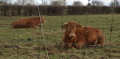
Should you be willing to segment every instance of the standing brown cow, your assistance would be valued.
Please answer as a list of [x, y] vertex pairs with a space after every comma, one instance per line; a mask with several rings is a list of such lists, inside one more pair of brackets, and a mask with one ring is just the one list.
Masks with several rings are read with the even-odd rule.
[[[39, 28], [40, 23], [44, 23], [45, 22], [44, 17], [43, 19], [40, 15], [40, 17], [27, 18], [21, 19], [16, 21], [11, 24], [12, 27], [15, 28]], [[41, 22], [40, 20], [41, 17]]]
[[65, 32], [64, 36], [63, 37], [63, 41], [62, 39], [64, 46], [64, 47], [71, 48], [69, 47], [75, 46], [77, 48], [82, 48], [82, 45], [93, 45], [98, 44], [99, 46], [99, 43], [102, 47], [104, 44], [105, 39], [103, 34], [101, 30], [93, 28], [94, 27], [86, 27], [86, 30], [85, 27], [81, 27], [81, 25], [75, 22], [67, 22], [69, 23], [65, 23], [65, 24], [61, 26], [62, 28], [66, 29]]

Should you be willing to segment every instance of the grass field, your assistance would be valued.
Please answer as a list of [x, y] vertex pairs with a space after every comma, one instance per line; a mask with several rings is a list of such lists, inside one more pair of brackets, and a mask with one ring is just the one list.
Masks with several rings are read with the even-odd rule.
[[[46, 22], [43, 26], [46, 43], [48, 52], [49, 55], [48, 55], [50, 59], [86, 59], [120, 59], [120, 30], [113, 30], [111, 33], [111, 39], [110, 36], [110, 29], [100, 29], [102, 30], [104, 34], [106, 39], [104, 47], [86, 47], [81, 49], [71, 48], [67, 50], [62, 47], [61, 41], [64, 31], [61, 27], [62, 24], [69, 21], [79, 21], [80, 24], [84, 26], [86, 25], [86, 15], [76, 15], [72, 16], [42, 16], [45, 18]], [[27, 29], [14, 29], [9, 25], [5, 25], [6, 24], [10, 24], [14, 21], [21, 18], [27, 18], [24, 16], [25, 17], [21, 16], [11, 17], [0, 16], [0, 24], [4, 24], [4, 25], [0, 25], [0, 59], [47, 59], [47, 54], [44, 45], [44, 38], [42, 37], [42, 33], [40, 28], [36, 29], [31, 28]], [[112, 19], [112, 15], [108, 14], [110, 15], [89, 15], [87, 19], [88, 19], [87, 25], [90, 26], [92, 26], [96, 28], [109, 28], [111, 27]], [[118, 14], [117, 14], [113, 16], [114, 20], [113, 21], [113, 29], [120, 29], [120, 15]], [[110, 38], [111, 40], [111, 46], [110, 43]], [[62, 20], [63, 18], [63, 22]]]

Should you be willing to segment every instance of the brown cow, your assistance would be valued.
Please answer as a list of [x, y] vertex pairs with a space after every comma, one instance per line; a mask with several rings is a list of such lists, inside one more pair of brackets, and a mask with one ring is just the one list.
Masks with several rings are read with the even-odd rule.
[[65, 33], [62, 40], [64, 45], [64, 47], [65, 47], [69, 48], [73, 46], [77, 48], [82, 48], [82, 45], [93, 45], [98, 44], [99, 46], [99, 43], [102, 47], [104, 44], [105, 39], [103, 34], [101, 30], [93, 28], [94, 27], [88, 27], [84, 28], [86, 27], [81, 27], [81, 25], [75, 22], [67, 22], [69, 23], [65, 23], [65, 24], [61, 26], [62, 28], [66, 29], [65, 32]]
[[[45, 22], [44, 17], [43, 19], [40, 15], [40, 17], [26, 18], [22, 19], [16, 21], [11, 24], [12, 27], [15, 28], [39, 28], [40, 23], [45, 23], [43, 22]], [[40, 22], [40, 18], [41, 18], [41, 22]]]

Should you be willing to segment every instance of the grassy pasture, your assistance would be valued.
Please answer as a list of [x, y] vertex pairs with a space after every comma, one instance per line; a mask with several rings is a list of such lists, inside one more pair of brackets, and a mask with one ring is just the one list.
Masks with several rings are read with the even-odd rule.
[[[110, 44], [110, 29], [101, 29], [103, 32], [106, 39], [105, 43], [106, 47], [91, 47], [87, 47], [80, 49], [79, 50], [75, 48], [71, 48], [67, 50], [63, 48], [61, 42], [60, 44], [64, 31], [65, 30], [61, 29], [62, 22], [63, 23], [70, 21], [79, 21], [80, 24], [84, 26], [86, 25], [86, 15], [76, 15], [72, 16], [72, 15], [70, 16], [42, 16], [45, 18], [46, 22], [47, 23], [43, 24], [44, 33], [46, 41], [46, 43], [48, 51], [48, 55], [50, 59], [85, 59], [119, 59], [120, 57], [120, 30], [113, 30], [111, 34], [111, 46]], [[42, 37], [42, 33], [40, 28], [36, 29], [31, 28], [27, 29], [14, 29], [9, 25], [0, 25], [0, 59], [38, 59], [47, 59], [46, 53], [44, 45], [44, 38]], [[111, 26], [112, 20], [111, 22], [112, 16], [113, 15], [89, 15], [87, 19], [88, 19], [87, 24], [88, 26], [92, 26], [96, 28], [110, 28]], [[27, 18], [24, 16], [10, 17], [0, 16], [0, 24], [10, 24], [14, 21], [21, 18]], [[113, 29], [120, 29], [120, 16], [119, 14], [115, 14], [113, 18], [114, 18], [113, 23]], [[111, 47], [108, 47], [106, 46], [110, 46]], [[32, 17], [34, 17], [33, 15]], [[63, 18], [63, 22], [62, 20]]]

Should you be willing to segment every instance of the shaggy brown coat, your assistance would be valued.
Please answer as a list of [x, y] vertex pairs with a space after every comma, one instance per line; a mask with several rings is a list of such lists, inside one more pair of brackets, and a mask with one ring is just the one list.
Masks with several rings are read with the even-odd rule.
[[88, 27], [84, 28], [86, 27], [81, 27], [81, 25], [76, 23], [77, 22], [67, 22], [69, 23], [64, 23], [66, 24], [62, 25], [62, 28], [66, 29], [65, 32], [65, 33], [62, 40], [64, 45], [64, 47], [69, 48], [73, 46], [77, 48], [82, 48], [82, 45], [93, 45], [98, 44], [99, 46], [99, 43], [102, 47], [104, 44], [105, 39], [103, 34], [101, 30], [93, 28], [94, 27]]
[[41, 18], [41, 23], [44, 23], [45, 22], [44, 18], [41, 17], [34, 17], [32, 18], [26, 18], [18, 20], [12, 23], [11, 26], [14, 28], [39, 28], [40, 22], [40, 18]]

